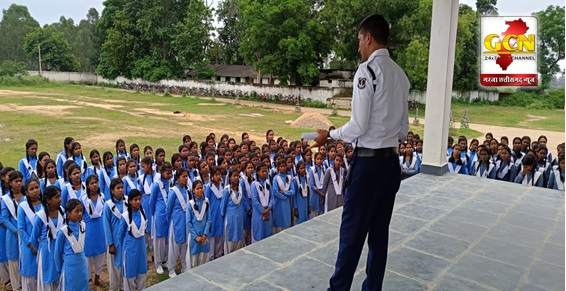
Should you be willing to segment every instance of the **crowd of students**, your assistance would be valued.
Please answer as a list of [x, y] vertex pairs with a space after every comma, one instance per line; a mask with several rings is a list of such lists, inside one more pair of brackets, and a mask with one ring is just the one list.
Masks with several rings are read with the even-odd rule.
[[[0, 186], [2, 193], [0, 224], [0, 278], [8, 290], [89, 290], [89, 282], [96, 286], [107, 285], [100, 278], [106, 256], [110, 290], [140, 290], [145, 288], [148, 254], [155, 264], [157, 275], [168, 271], [170, 277], [176, 276], [176, 267], [179, 259], [182, 272], [215, 259], [343, 205], [343, 191], [353, 152], [352, 146], [337, 140], [322, 146], [314, 153], [305, 141], [288, 141], [280, 137], [275, 139], [273, 130], [267, 130], [265, 143], [257, 144], [244, 132], [239, 142], [224, 134], [217, 143], [214, 132], [207, 136], [205, 141], [199, 144], [186, 135], [168, 163], [164, 149], [145, 146], [142, 152], [137, 144], [131, 144], [128, 151], [123, 139], [116, 140], [116, 153], [89, 151], [89, 162], [83, 154], [81, 144], [70, 137], [64, 139], [64, 149], [52, 159], [50, 153], [38, 152], [38, 143], [32, 139], [25, 144], [26, 151], [17, 168], [2, 167], [0, 171]], [[449, 137], [447, 155], [448, 172], [463, 174], [555, 189], [564, 191], [564, 142], [558, 146], [555, 159], [546, 147], [546, 136], [541, 136], [533, 143], [528, 136], [514, 138], [511, 150], [507, 136], [497, 141], [489, 132], [481, 146], [476, 138], [469, 142], [461, 135], [456, 143]], [[422, 140], [410, 131], [407, 140], [399, 143], [399, 160], [403, 179], [419, 173], [422, 156]]]
[[[448, 172], [518, 183], [528, 186], [544, 187], [564, 191], [564, 156], [565, 144], [561, 143], [557, 146], [555, 158], [546, 146], [547, 142], [546, 136], [542, 135], [535, 141], [531, 141], [530, 136], [514, 137], [510, 146], [508, 137], [502, 136], [499, 141], [490, 133], [487, 133], [481, 146], [478, 139], [472, 139], [468, 144], [468, 139], [464, 136], [459, 136], [456, 144], [454, 138], [448, 137], [447, 160]], [[399, 145], [400, 160], [403, 178], [407, 178], [420, 172], [420, 164], [422, 160], [422, 140], [409, 131], [407, 140]]]

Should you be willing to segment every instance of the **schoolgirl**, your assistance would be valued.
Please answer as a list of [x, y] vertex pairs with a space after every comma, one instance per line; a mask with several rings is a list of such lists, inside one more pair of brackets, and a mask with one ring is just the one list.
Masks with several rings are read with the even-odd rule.
[[405, 151], [406, 143], [400, 141], [398, 146], [399, 156], [399, 157], [403, 157], [405, 155]]
[[83, 215], [83, 208], [79, 199], [70, 199], [65, 206], [67, 224], [61, 227], [58, 232], [56, 237], [54, 250], [53, 254], [55, 267], [60, 276], [59, 282], [60, 286], [59, 290], [76, 290], [89, 291], [89, 279], [85, 254], [86, 224], [82, 221]]
[[[147, 219], [149, 223], [146, 228], [146, 242], [153, 253], [153, 242], [151, 234], [153, 226], [153, 217], [150, 205], [152, 188], [154, 181], [160, 180], [160, 175], [155, 172], [152, 167], [153, 161], [152, 156], [145, 156], [141, 161], [141, 168], [144, 174], [140, 175], [138, 179], [138, 188], [142, 194], [142, 207], [146, 212]], [[130, 187], [132, 185], [127, 185]], [[131, 192], [127, 192], [128, 194]]]
[[271, 236], [272, 232], [272, 219], [271, 210], [273, 206], [273, 201], [271, 191], [270, 192], [271, 186], [268, 180], [266, 180], [267, 176], [268, 166], [261, 161], [256, 167], [257, 181], [254, 181], [251, 187], [253, 211], [252, 216], [252, 243], [256, 242]]
[[116, 176], [117, 170], [114, 164], [114, 159], [112, 154], [110, 151], [106, 151], [103, 155], [103, 163], [104, 165], [98, 176], [98, 180], [100, 181], [100, 189], [103, 195], [105, 200], [109, 200], [111, 196], [110, 195], [110, 187], [111, 179]]
[[325, 212], [327, 212], [337, 208], [343, 206], [344, 201], [343, 188], [343, 184], [346, 176], [346, 172], [341, 166], [344, 158], [340, 155], [336, 155], [334, 161], [333, 167], [326, 170], [324, 178], [322, 192], [326, 193], [325, 204]]
[[[87, 176], [86, 184], [87, 188], [80, 199], [85, 210], [83, 214], [83, 219], [86, 225], [86, 229], [84, 249], [84, 253], [87, 259], [87, 267], [89, 279], [91, 275], [91, 269], [94, 264], [94, 281], [94, 286], [104, 287], [105, 285], [100, 278], [104, 262], [104, 255], [106, 251], [105, 232], [103, 220], [104, 198], [100, 191], [98, 177], [94, 175]], [[110, 188], [111, 183], [107, 186]]]
[[40, 152], [38, 156], [38, 162], [36, 166], [36, 170], [37, 176], [39, 180], [43, 179], [45, 176], [45, 161], [49, 159], [50, 159], [50, 157], [49, 153], [45, 152]]
[[26, 146], [26, 156], [20, 160], [18, 168], [23, 175], [23, 183], [31, 178], [38, 179], [37, 170], [37, 165], [38, 161], [36, 153], [37, 153], [38, 145], [37, 141], [31, 139], [26, 142], [25, 148]]
[[536, 170], [536, 161], [531, 155], [527, 155], [523, 158], [522, 163], [523, 163], [521, 172], [516, 175], [515, 182], [516, 183], [522, 184], [526, 186], [533, 186], [544, 187], [543, 180], [543, 173]]
[[117, 159], [120, 157], [124, 157], [125, 159], [129, 159], [130, 157], [130, 156], [126, 151], [126, 147], [125, 143], [123, 139], [118, 139], [116, 142], [116, 155], [113, 162], [115, 167], [116, 165], [117, 167]]
[[121, 178], [124, 186], [124, 193], [128, 193], [132, 190], [135, 189], [139, 189], [138, 180], [138, 175], [137, 166], [135, 160], [131, 159], [126, 162], [126, 166], [128, 173], [125, 177]]
[[94, 175], [92, 174], [99, 176], [99, 175], [101, 171], [100, 154], [98, 151], [99, 150], [94, 149], [93, 151], [92, 149], [89, 155], [91, 163], [91, 165], [89, 168], [87, 176], [90, 175]]
[[553, 189], [564, 191], [565, 189], [564, 185], [565, 175], [565, 157], [563, 153], [557, 156], [558, 161], [558, 165], [553, 166], [552, 172], [551, 172], [548, 185], [548, 188]]
[[244, 164], [244, 171], [240, 177], [239, 184], [242, 193], [243, 219], [243, 226], [246, 246], [251, 244], [251, 231], [252, 205], [252, 199], [251, 186], [254, 180], [254, 166], [252, 161], [249, 161]]
[[82, 149], [81, 144], [77, 142], [73, 142], [71, 146], [71, 152], [72, 154], [69, 160], [74, 160], [80, 168], [81, 170], [81, 176], [83, 181], [85, 181], [89, 171], [88, 170], [88, 166], [87, 162], [82, 153]]
[[171, 158], [171, 163], [173, 167], [172, 173], [172, 177], [170, 183], [171, 186], [176, 185], [176, 181], [175, 177], [177, 170], [182, 168], [185, 169], [185, 168], [183, 165], [183, 161], [179, 153], [174, 153]]
[[479, 159], [475, 162], [473, 166], [471, 175], [474, 175], [478, 177], [494, 179], [495, 177], [495, 164], [492, 163], [490, 157], [490, 152], [488, 148], [484, 146], [479, 146], [478, 153]]
[[229, 183], [224, 189], [221, 202], [220, 211], [224, 221], [224, 254], [228, 254], [237, 250], [245, 246], [244, 221], [244, 204], [243, 200], [244, 190], [239, 184], [240, 174], [236, 167], [230, 168]]
[[273, 178], [271, 191], [273, 198], [273, 228], [272, 233], [276, 234], [287, 228], [291, 227], [292, 220], [291, 219], [291, 207], [292, 205], [290, 197], [295, 195], [289, 190], [293, 176], [287, 175], [287, 163], [282, 160], [277, 163], [278, 174]]
[[53, 257], [55, 246], [55, 239], [58, 231], [64, 224], [64, 212], [61, 206], [61, 190], [55, 186], [52, 185], [45, 188], [42, 195], [42, 209], [37, 212], [34, 221], [31, 237], [31, 242], [33, 246], [37, 251], [38, 260], [37, 265], [37, 289], [40, 291], [54, 291], [58, 290], [59, 284], [59, 277], [54, 262]]
[[305, 163], [301, 160], [297, 165], [297, 171], [298, 175], [293, 179], [290, 189], [294, 196], [293, 214], [296, 219], [296, 224], [299, 224], [308, 220], [311, 210], [309, 203], [310, 202], [309, 191], [310, 191], [308, 177]]
[[322, 165], [323, 163], [323, 154], [318, 151], [315, 155], [315, 166], [311, 167], [309, 175], [310, 175], [309, 183], [310, 185], [310, 191], [309, 204], [311, 208], [311, 212], [310, 217], [313, 218], [323, 213], [324, 213], [325, 193], [321, 190], [323, 189], [325, 172]]
[[7, 229], [6, 234], [5, 246], [8, 263], [10, 280], [13, 290], [19, 290], [21, 287], [21, 279], [19, 267], [20, 252], [19, 249], [19, 240], [17, 224], [17, 216], [18, 206], [25, 201], [25, 197], [23, 194], [22, 179], [23, 181], [23, 174], [18, 171], [13, 171], [7, 176], [9, 177], [10, 193], [2, 196], [2, 218], [1, 222], [2, 226]]
[[[349, 171], [350, 167], [350, 162], [351, 164], [353, 154], [353, 150], [352, 146], [348, 144], [347, 146], [346, 144], [345, 150], [344, 165], [346, 170]], [[415, 154], [419, 161], [422, 161], [422, 156], [418, 154], [420, 153], [415, 152]]]
[[57, 168], [57, 173], [59, 177], [63, 177], [64, 176], [63, 167], [64, 163], [72, 156], [71, 146], [74, 141], [75, 140], [71, 137], [66, 137], [64, 140], [64, 144], [63, 151], [60, 152], [57, 156], [56, 162]]
[[543, 146], [547, 148], [547, 155], [546, 160], [548, 161], [552, 161], [552, 154], [548, 148], [547, 145], [547, 137], [544, 135], [540, 135], [542, 136], [539, 136], [538, 140], [537, 140], [541, 147], [542, 146]]
[[166, 161], [161, 167], [161, 173], [159, 179], [156, 179], [152, 185], [150, 201], [150, 206], [153, 217], [153, 222], [154, 226], [153, 231], [153, 242], [156, 271], [159, 275], [163, 273], [163, 267], [166, 267], [167, 260], [169, 229], [169, 223], [167, 219], [167, 207], [168, 195], [170, 188], [170, 180], [172, 173], [172, 165]]
[[243, 132], [241, 136], [242, 140], [242, 142], [249, 142], [249, 138], [250, 138], [248, 133], [247, 132]]
[[467, 138], [464, 136], [460, 136], [458, 139], [458, 143], [460, 146], [460, 155], [462, 160], [466, 165], [466, 166], [469, 170], [469, 165], [472, 163], [472, 159], [469, 154], [469, 151], [467, 142]]
[[268, 129], [266, 132], [266, 144], [270, 145], [271, 141], [274, 141], [274, 131], [272, 129]]
[[511, 159], [511, 151], [508, 146], [504, 146], [500, 152], [500, 159], [496, 163], [496, 174], [495, 179], [510, 182], [514, 182], [517, 174], [515, 166]]
[[198, 162], [199, 170], [199, 179], [204, 182], [202, 183], [206, 186], [205, 187], [209, 186], [211, 182], [210, 175], [210, 169], [208, 165], [205, 160], [201, 160]]
[[65, 185], [64, 178], [59, 178], [56, 172], [56, 162], [53, 160], [49, 159], [44, 162], [45, 168], [45, 174], [44, 178], [40, 180], [40, 187], [42, 192], [43, 192], [45, 188], [52, 185], [57, 187], [57, 188], [61, 190]]
[[168, 263], [169, 277], [173, 279], [177, 274], [175, 270], [177, 259], [180, 258], [181, 262], [181, 274], [187, 270], [186, 257], [188, 247], [187, 240], [187, 228], [186, 224], [187, 218], [187, 206], [190, 199], [190, 193], [187, 188], [187, 184], [189, 179], [187, 171], [181, 167], [176, 172], [174, 178], [176, 182], [176, 185], [171, 187], [168, 194], [167, 209], [167, 221], [169, 221], [169, 232]]
[[190, 148], [189, 146], [192, 141], [192, 139], [190, 135], [184, 135], [182, 139], [182, 143], [186, 145], [189, 149]]
[[19, 237], [20, 259], [19, 270], [22, 280], [22, 290], [37, 290], [37, 279], [36, 281], [38, 267], [37, 262], [37, 250], [32, 243], [32, 234], [36, 213], [42, 209], [42, 205], [40, 199], [40, 186], [38, 180], [30, 179], [24, 183], [24, 187], [26, 198], [17, 208], [17, 228]]
[[295, 159], [293, 155], [289, 155], [284, 159], [286, 163], [286, 174], [293, 178], [296, 176], [296, 169], [294, 161]]
[[494, 164], [498, 159], [498, 145], [499, 145], [498, 141], [494, 138], [491, 138], [489, 142], [490, 158], [490, 162]]
[[121, 232], [120, 237], [123, 237], [123, 252], [119, 254], [123, 256], [123, 273], [124, 281], [123, 285], [125, 291], [135, 291], [145, 289], [146, 285], [147, 262], [146, 245], [144, 235], [149, 224], [146, 215], [142, 206], [141, 198], [142, 194], [138, 189], [133, 189], [128, 194], [128, 199], [127, 208], [122, 214], [122, 219], [120, 223]]
[[547, 185], [552, 169], [550, 162], [549, 163], [547, 159], [548, 149], [544, 146], [540, 146], [536, 154], [537, 159], [536, 170], [542, 172], [543, 174], [543, 185]]
[[221, 171], [219, 167], [214, 166], [209, 170], [212, 177], [210, 185], [205, 187], [205, 197], [208, 198], [210, 205], [210, 209], [211, 223], [210, 234], [211, 256], [210, 260], [216, 259], [222, 256], [224, 242], [223, 241], [223, 219], [220, 210], [222, 195], [223, 194], [222, 189], [223, 189]]
[[125, 177], [128, 173], [126, 162], [126, 158], [122, 157], [120, 157], [117, 159], [116, 174], [112, 177], [114, 178], [116, 177], [121, 179]]
[[120, 230], [122, 214], [126, 208], [124, 194], [124, 182], [119, 178], [113, 178], [110, 183], [111, 199], [107, 200], [104, 206], [103, 213], [103, 218], [104, 234], [107, 250], [107, 266], [110, 284], [110, 290], [114, 291], [123, 290], [123, 281], [122, 270], [123, 262], [122, 260], [123, 248], [121, 232]]
[[[6, 252], [6, 237], [7, 229], [5, 225], [3, 225], [3, 218], [0, 211], [0, 279], [4, 285], [6, 290], [11, 289], [10, 276], [9, 271], [8, 258]], [[0, 196], [10, 196], [10, 188], [9, 177], [10, 173], [15, 171], [15, 169], [11, 167], [4, 167], [0, 172]], [[0, 206], [2, 205], [0, 200]], [[0, 207], [0, 210], [3, 209]]]
[[198, 156], [194, 154], [190, 153], [188, 156], [187, 161], [187, 170], [189, 177], [189, 189], [192, 189], [192, 182], [200, 176], [200, 174], [197, 168], [198, 166]]
[[209, 209], [210, 205], [209, 200], [204, 195], [204, 187], [203, 182], [199, 180], [194, 180], [192, 191], [194, 195], [193, 199], [189, 201], [190, 210], [187, 213], [187, 226], [189, 231], [190, 263], [190, 267], [194, 268], [209, 261], [210, 257], [210, 243], [208, 239], [211, 225], [211, 218]]
[[405, 156], [399, 158], [401, 169], [401, 175], [402, 179], [406, 179], [419, 173], [420, 171], [420, 164], [421, 162], [417, 156], [413, 154], [413, 145], [410, 143], [406, 143], [405, 148]]
[[154, 170], [158, 173], [161, 173], [163, 164], [165, 163], [165, 150], [162, 148], [157, 148], [155, 154], [155, 166]]
[[330, 144], [327, 149], [327, 155], [325, 159], [323, 164], [325, 171], [330, 168], [333, 168], [334, 166], [334, 161], [336, 154], [336, 145], [334, 144]]
[[[189, 148], [184, 144], [183, 144], [179, 146], [179, 150], [178, 155], [181, 159], [181, 167], [185, 168], [186, 170], [188, 167], [188, 165], [187, 160], [189, 152]], [[174, 167], [175, 169], [175, 164], [173, 160], [173, 156], [175, 156], [175, 153], [172, 157], [172, 159], [171, 163]], [[174, 159], [177, 160], [177, 158]]]
[[136, 166], [136, 170], [139, 172], [141, 171], [141, 167], [140, 164], [141, 160], [140, 153], [140, 149], [138, 145], [134, 143], [130, 145], [130, 159], [135, 161]]
[[513, 140], [513, 149], [511, 155], [512, 155], [512, 159], [517, 170], [519, 173], [522, 163], [522, 158], [524, 157], [525, 153], [521, 151], [521, 149], [522, 141], [520, 137], [515, 137]]
[[460, 144], [454, 144], [452, 148], [452, 155], [449, 157], [447, 157], [448, 172], [451, 173], [464, 174], [468, 175], [468, 167], [467, 163], [463, 160], [462, 161], [461, 152], [461, 148]]
[[447, 150], [447, 156], [451, 156], [452, 154], [452, 147], [454, 143], [454, 138], [450, 136], [448, 137]]
[[314, 162], [312, 156], [313, 154], [311, 149], [309, 148], [307, 148], [304, 153], [304, 159], [305, 165], [307, 169], [312, 168], [310, 167], [314, 166]]
[[189, 145], [189, 152], [194, 155], [200, 159], [200, 154], [198, 148], [198, 143], [197, 143], [193, 141]]

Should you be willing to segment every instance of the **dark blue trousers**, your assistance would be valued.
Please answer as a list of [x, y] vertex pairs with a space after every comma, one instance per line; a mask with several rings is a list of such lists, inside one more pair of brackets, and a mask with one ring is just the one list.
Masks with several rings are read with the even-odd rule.
[[381, 290], [387, 258], [389, 226], [396, 194], [399, 189], [401, 180], [400, 175], [401, 171], [397, 155], [393, 154], [387, 157], [355, 157], [349, 173], [350, 181], [345, 192], [343, 211], [340, 229], [340, 237], [339, 250], [334, 273], [330, 280], [330, 290], [350, 290], [353, 278], [367, 235], [369, 234], [368, 241], [369, 250], [366, 268], [366, 277], [361, 290]]

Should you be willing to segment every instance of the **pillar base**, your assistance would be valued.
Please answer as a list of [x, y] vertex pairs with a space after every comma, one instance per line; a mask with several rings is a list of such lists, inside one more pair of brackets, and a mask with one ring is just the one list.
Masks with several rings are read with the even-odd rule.
[[448, 171], [447, 163], [441, 166], [436, 165], [432, 165], [422, 164], [420, 169], [420, 173], [433, 175], [440, 176], [441, 176], [447, 173]]

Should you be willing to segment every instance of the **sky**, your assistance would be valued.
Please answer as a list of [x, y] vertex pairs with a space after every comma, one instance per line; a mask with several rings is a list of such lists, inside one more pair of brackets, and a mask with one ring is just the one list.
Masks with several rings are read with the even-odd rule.
[[[89, 8], [94, 7], [101, 14], [104, 7], [103, 0], [0, 0], [0, 9], [7, 9], [12, 3], [27, 6], [32, 16], [42, 25], [58, 22], [61, 16], [68, 18], [72, 18], [76, 23], [85, 18]], [[564, 0], [498, 0], [497, 7], [501, 16], [518, 16], [529, 15], [533, 12], [539, 11], [544, 9], [550, 5], [558, 5], [565, 6]], [[476, 0], [460, 0], [460, 2], [469, 5], [475, 9], [475, 4]], [[216, 2], [221, 0], [214, 0]]]

